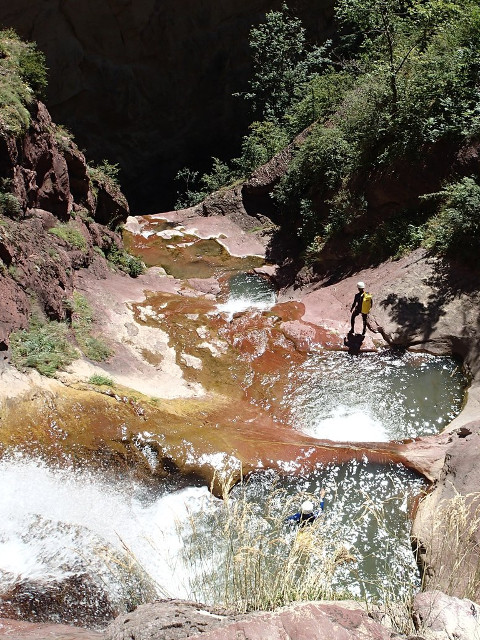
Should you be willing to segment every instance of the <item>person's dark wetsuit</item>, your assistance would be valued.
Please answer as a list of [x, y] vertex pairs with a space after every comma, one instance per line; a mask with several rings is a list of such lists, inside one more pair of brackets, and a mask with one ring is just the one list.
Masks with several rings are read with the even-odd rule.
[[287, 517], [285, 521], [288, 522], [294, 522], [298, 523], [301, 528], [307, 524], [312, 524], [323, 511], [324, 509], [324, 496], [322, 496], [319, 505], [319, 509], [311, 512], [305, 513], [301, 511]]
[[362, 306], [363, 298], [365, 291], [362, 289], [360, 289], [354, 298], [350, 311], [353, 312], [351, 316], [351, 332], [353, 335], [354, 331], [355, 319], [358, 315], [362, 314], [363, 326], [362, 335], [365, 335], [366, 331], [367, 321], [368, 314], [362, 313]]

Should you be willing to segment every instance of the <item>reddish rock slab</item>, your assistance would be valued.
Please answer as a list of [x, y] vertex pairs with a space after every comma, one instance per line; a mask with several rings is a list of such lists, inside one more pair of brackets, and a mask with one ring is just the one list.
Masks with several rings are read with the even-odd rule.
[[271, 613], [261, 614], [255, 614], [245, 620], [235, 622], [224, 627], [191, 638], [206, 640], [237, 640], [241, 638], [247, 640], [392, 640], [400, 636], [371, 619], [361, 607], [352, 603], [352, 606], [310, 602], [312, 603], [294, 604]]
[[453, 638], [457, 640], [473, 640], [480, 637], [480, 606], [467, 599], [461, 599], [449, 596], [437, 590], [433, 590], [417, 594], [414, 599], [413, 606], [413, 617], [416, 627], [421, 634], [428, 630], [428, 640], [449, 640]]
[[0, 638], [7, 638], [10, 640], [99, 640], [105, 636], [101, 633], [71, 626], [59, 624], [54, 624], [32, 623], [8, 619], [4, 618], [0, 618]]
[[133, 613], [120, 616], [105, 631], [105, 640], [176, 640], [182, 638], [209, 640], [392, 640], [400, 637], [372, 619], [358, 603], [345, 601], [340, 604], [328, 602], [295, 603], [272, 612], [260, 612], [233, 618], [200, 604], [174, 600], [162, 601], [138, 607]]
[[203, 239], [214, 238], [233, 256], [238, 257], [256, 256], [265, 257], [266, 242], [258, 238], [255, 234], [247, 232], [230, 219], [224, 216], [211, 216], [207, 217], [199, 215], [192, 216], [192, 209], [183, 210], [163, 213], [150, 216], [151, 220], [162, 219], [184, 226], [186, 232], [197, 236]]

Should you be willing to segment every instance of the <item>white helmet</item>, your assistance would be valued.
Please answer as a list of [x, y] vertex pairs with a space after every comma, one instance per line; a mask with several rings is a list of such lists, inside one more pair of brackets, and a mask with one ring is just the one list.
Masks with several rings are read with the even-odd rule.
[[301, 512], [302, 514], [306, 514], [313, 513], [314, 507], [313, 503], [310, 501], [308, 500], [304, 502], [301, 507]]
[[357, 288], [360, 289], [365, 289], [365, 283], [361, 281], [360, 281], [358, 282], [357, 283]]

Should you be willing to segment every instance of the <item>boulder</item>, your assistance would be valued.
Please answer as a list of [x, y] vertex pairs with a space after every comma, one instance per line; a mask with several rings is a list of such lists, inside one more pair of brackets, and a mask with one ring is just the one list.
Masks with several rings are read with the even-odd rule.
[[470, 600], [451, 597], [437, 590], [416, 594], [413, 605], [413, 617], [417, 630], [425, 640], [464, 640], [473, 640], [480, 637], [480, 607]]
[[161, 600], [149, 604], [141, 605], [131, 613], [119, 616], [108, 626], [105, 632], [105, 640], [176, 640], [203, 634], [217, 627], [221, 627], [236, 619], [221, 610], [197, 603], [179, 600]]
[[49, 622], [80, 625], [96, 628], [114, 618], [118, 611], [110, 601], [107, 593], [100, 587], [96, 585], [90, 576], [84, 574], [71, 576], [56, 580], [41, 579], [35, 580], [23, 580], [18, 582], [0, 597], [0, 616], [31, 622]]
[[241, 637], [251, 640], [341, 640], [392, 640], [400, 637], [385, 627], [371, 619], [361, 606], [353, 602], [331, 603], [323, 602], [295, 603], [273, 612], [259, 612], [234, 618], [203, 605], [181, 601], [163, 601], [148, 605], [143, 605], [130, 614], [117, 618], [105, 631], [105, 640], [174, 640], [181, 638], [192, 638], [206, 640], [236, 640]]

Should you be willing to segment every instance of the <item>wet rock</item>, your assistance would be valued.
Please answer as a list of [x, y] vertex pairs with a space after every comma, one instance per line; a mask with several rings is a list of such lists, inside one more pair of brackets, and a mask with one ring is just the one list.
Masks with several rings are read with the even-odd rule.
[[44, 622], [69, 623], [96, 628], [100, 625], [109, 621], [118, 613], [110, 601], [107, 593], [94, 583], [87, 574], [69, 576], [59, 580], [25, 580], [18, 582], [0, 597], [0, 616], [31, 622]]
[[470, 600], [450, 597], [439, 590], [422, 592], [416, 595], [413, 604], [413, 618], [417, 629], [425, 640], [464, 640], [472, 640], [480, 636], [480, 606]]
[[77, 627], [70, 626], [62, 624], [52, 624], [32, 623], [8, 619], [4, 618], [0, 618], [0, 638], [5, 637], [11, 640], [98, 640], [104, 637], [101, 633]]
[[224, 611], [197, 603], [178, 600], [162, 600], [138, 607], [134, 612], [120, 616], [108, 626], [105, 632], [105, 640], [177, 640], [202, 634], [215, 628], [222, 627], [236, 618], [227, 615]]

